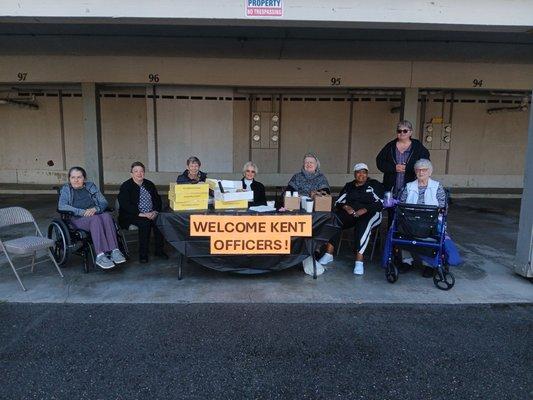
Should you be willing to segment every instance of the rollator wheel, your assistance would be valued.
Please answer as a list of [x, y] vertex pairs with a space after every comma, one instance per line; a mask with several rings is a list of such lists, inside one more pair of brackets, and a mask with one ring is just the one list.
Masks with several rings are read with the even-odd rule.
[[54, 240], [54, 245], [50, 249], [55, 260], [60, 267], [64, 267], [68, 259], [68, 252], [71, 244], [70, 240], [70, 236], [68, 233], [68, 229], [62, 221], [58, 221], [54, 220], [48, 227], [47, 236], [50, 239]]
[[388, 262], [386, 269], [386, 278], [389, 283], [395, 283], [398, 279], [398, 269], [394, 264], [393, 262]]
[[450, 272], [442, 269], [438, 269], [440, 270], [437, 270], [435, 274], [434, 273], [433, 281], [436, 287], [440, 289], [445, 291], [449, 290], [453, 287], [455, 283], [455, 279], [454, 274]]

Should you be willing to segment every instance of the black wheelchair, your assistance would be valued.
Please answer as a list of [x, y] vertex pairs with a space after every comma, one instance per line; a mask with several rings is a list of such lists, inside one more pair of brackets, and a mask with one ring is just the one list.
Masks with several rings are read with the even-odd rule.
[[[73, 213], [57, 210], [59, 214], [59, 218], [54, 218], [48, 227], [47, 232], [47, 237], [55, 242], [51, 250], [55, 260], [60, 267], [65, 267], [71, 254], [81, 256], [83, 260], [84, 272], [88, 273], [91, 269], [96, 267], [95, 260], [96, 256], [90, 232], [85, 230], [79, 229], [70, 223]], [[121, 251], [127, 260], [129, 258], [128, 249], [124, 235], [117, 223], [115, 219], [113, 219], [117, 234], [117, 242]], [[115, 210], [109, 207], [104, 211], [111, 212]]]

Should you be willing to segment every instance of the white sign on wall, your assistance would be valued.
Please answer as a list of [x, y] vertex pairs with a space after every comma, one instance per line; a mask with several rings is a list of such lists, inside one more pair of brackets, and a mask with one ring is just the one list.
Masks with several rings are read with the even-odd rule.
[[245, 0], [246, 6], [246, 17], [283, 17], [283, 0]]

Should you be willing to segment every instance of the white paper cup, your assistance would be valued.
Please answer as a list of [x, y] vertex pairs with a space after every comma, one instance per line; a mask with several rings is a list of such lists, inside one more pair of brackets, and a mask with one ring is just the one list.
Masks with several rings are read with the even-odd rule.
[[290, 191], [286, 191], [285, 193], [285, 197], [291, 197], [291, 192]]
[[275, 206], [275, 201], [267, 201], [267, 206], [271, 207], [272, 208], [276, 207]]
[[305, 211], [309, 213], [312, 213], [313, 211], [314, 201], [312, 200], [307, 200], [305, 206]]
[[310, 197], [306, 196], [301, 196], [300, 199], [301, 209], [306, 209], [306, 203], [309, 198], [310, 200]]
[[298, 197], [298, 192], [296, 191], [293, 192], [293, 197]]

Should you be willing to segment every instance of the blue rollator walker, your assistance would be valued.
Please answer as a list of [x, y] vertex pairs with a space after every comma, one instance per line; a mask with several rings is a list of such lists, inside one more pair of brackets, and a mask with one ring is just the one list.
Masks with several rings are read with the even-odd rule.
[[[394, 263], [401, 258], [401, 250], [406, 250], [412, 253], [414, 257], [418, 257], [434, 270], [433, 281], [436, 287], [442, 290], [449, 290], [455, 285], [455, 277], [449, 270], [446, 260], [444, 243], [446, 235], [447, 210], [433, 206], [399, 203], [396, 207], [392, 224], [388, 232], [382, 261], [385, 271], [387, 281], [394, 284], [398, 279], [398, 266]], [[399, 257], [394, 256], [395, 251], [400, 252]]]

